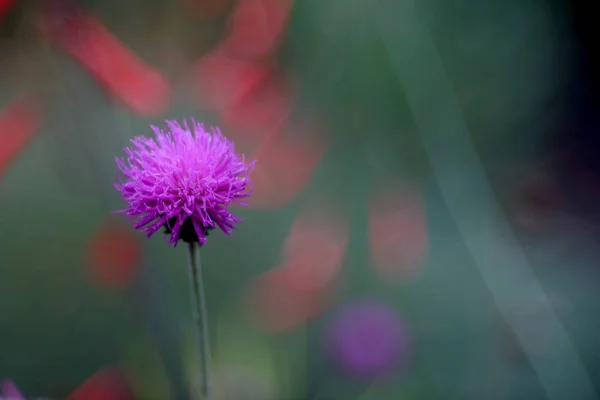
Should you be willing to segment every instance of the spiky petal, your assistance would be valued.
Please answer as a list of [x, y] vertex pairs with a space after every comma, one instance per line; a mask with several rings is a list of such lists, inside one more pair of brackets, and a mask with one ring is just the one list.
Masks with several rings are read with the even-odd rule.
[[[129, 205], [121, 212], [135, 219], [135, 228], [151, 236], [163, 227], [170, 233], [167, 241], [175, 247], [180, 238], [186, 241], [196, 241], [204, 245], [209, 230], [218, 227], [229, 236], [242, 219], [229, 212], [231, 204], [248, 205], [243, 199], [251, 195], [250, 176], [255, 162], [246, 163], [244, 155], [235, 154], [234, 143], [225, 138], [217, 127], [205, 129], [204, 124], [192, 121], [190, 129], [188, 122], [167, 121], [164, 129], [152, 127], [156, 138], [138, 136], [131, 140], [133, 146], [123, 149], [127, 157], [115, 159], [122, 176], [114, 186]], [[193, 240], [182, 236], [184, 221], [193, 233]]]

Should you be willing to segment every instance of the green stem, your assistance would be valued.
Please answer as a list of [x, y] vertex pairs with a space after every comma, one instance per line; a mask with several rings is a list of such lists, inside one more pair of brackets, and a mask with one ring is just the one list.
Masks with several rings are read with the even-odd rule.
[[199, 245], [193, 243], [189, 243], [188, 261], [190, 286], [192, 299], [192, 307], [193, 311], [196, 341], [200, 365], [201, 377], [201, 385], [202, 400], [213, 400], [210, 375], [211, 358], [207, 310], [201, 268]]

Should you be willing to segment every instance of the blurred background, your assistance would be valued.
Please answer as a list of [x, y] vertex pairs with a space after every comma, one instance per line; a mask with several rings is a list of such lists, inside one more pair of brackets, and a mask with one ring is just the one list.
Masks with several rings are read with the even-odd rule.
[[600, 383], [599, 310], [600, 169], [597, 103], [596, 15], [590, 1], [544, 0], [379, 0], [127, 0], [0, 0], [0, 397], [12, 398], [16, 386], [24, 398], [77, 399], [199, 399], [184, 248], [170, 248], [159, 235], [147, 240], [114, 210], [125, 208], [112, 184], [116, 178], [115, 159], [133, 136], [151, 134], [150, 125], [191, 117], [220, 127], [250, 159], [257, 159], [250, 207], [235, 211], [247, 219], [230, 238], [215, 232], [202, 252], [213, 357], [212, 373], [217, 400], [550, 399], [596, 399]]

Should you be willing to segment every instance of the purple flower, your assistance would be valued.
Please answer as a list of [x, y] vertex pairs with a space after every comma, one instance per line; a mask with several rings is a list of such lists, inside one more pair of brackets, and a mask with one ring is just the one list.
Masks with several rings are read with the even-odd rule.
[[357, 378], [372, 379], [383, 375], [395, 368], [403, 366], [409, 352], [410, 340], [407, 328], [401, 319], [394, 311], [383, 305], [372, 302], [363, 302], [346, 308], [337, 316], [330, 327], [327, 339], [328, 351], [333, 360], [344, 372]]
[[244, 156], [234, 153], [234, 143], [226, 139], [216, 127], [206, 130], [203, 124], [192, 121], [191, 130], [186, 120], [181, 126], [177, 121], [168, 121], [164, 130], [152, 126], [156, 138], [139, 136], [131, 140], [133, 146], [124, 149], [126, 159], [115, 159], [123, 175], [114, 186], [128, 203], [128, 207], [120, 212], [136, 219], [135, 228], [151, 236], [165, 226], [169, 241], [175, 247], [179, 239], [204, 244], [209, 230], [218, 227], [229, 236], [237, 223], [243, 220], [228, 212], [231, 204], [248, 205], [240, 199], [248, 197], [251, 192], [249, 176], [253, 170], [254, 162], [246, 163]]

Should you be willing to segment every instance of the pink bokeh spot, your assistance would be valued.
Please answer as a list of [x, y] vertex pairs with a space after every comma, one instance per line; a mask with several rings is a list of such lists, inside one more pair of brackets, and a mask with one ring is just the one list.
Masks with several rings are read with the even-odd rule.
[[241, 132], [251, 140], [261, 139], [265, 132], [284, 126], [290, 114], [292, 107], [294, 92], [291, 82], [282, 76], [271, 74], [268, 79], [263, 80], [257, 85], [240, 97], [228, 107], [223, 108], [220, 114], [221, 119], [227, 128], [236, 132]]
[[[66, 400], [134, 400], [130, 385], [124, 373], [118, 367], [105, 367], [93, 375], [68, 396]], [[14, 383], [10, 380], [0, 381], [0, 400], [24, 400], [25, 398]]]
[[[308, 127], [309, 131], [295, 129], [293, 135], [273, 134], [261, 142], [254, 158], [258, 160], [253, 177], [254, 181], [254, 191], [249, 206], [258, 209], [271, 209], [284, 207], [292, 201], [304, 188], [313, 174], [324, 154], [326, 147], [323, 138], [313, 132]], [[304, 131], [308, 135], [303, 135]]]
[[165, 112], [170, 102], [171, 94], [170, 84], [163, 75], [142, 60], [113, 35], [98, 21], [94, 17], [79, 10], [63, 10], [47, 9], [38, 22], [39, 29], [46, 38], [57, 43], [86, 68], [104, 86], [107, 91], [117, 98], [133, 111], [144, 116], [154, 116]]
[[269, 56], [278, 46], [285, 30], [294, 0], [239, 0], [235, 10], [229, 22], [230, 33], [223, 43], [230, 54], [240, 58], [252, 58]]
[[41, 109], [38, 102], [34, 99], [30, 97], [26, 97], [14, 101], [0, 111], [0, 177], [4, 175], [19, 153], [23, 151], [35, 134], [40, 128], [43, 120]]
[[282, 261], [280, 265], [262, 274], [253, 281], [248, 292], [247, 302], [250, 306], [254, 321], [262, 330], [273, 333], [284, 332], [300, 327], [320, 315], [330, 307], [333, 302], [335, 279], [342, 267], [348, 239], [348, 226], [344, 217], [336, 213], [335, 205], [320, 202], [306, 207], [297, 217], [286, 240], [282, 250]]
[[383, 279], [393, 281], [406, 281], [420, 271], [428, 251], [428, 237], [426, 213], [423, 200], [416, 188], [405, 186], [385, 190], [371, 199], [369, 210], [369, 228], [372, 265]]
[[106, 367], [97, 372], [89, 378], [73, 392], [67, 398], [67, 400], [133, 400], [134, 398], [130, 388], [129, 383], [122, 371], [116, 367]]
[[290, 331], [302, 326], [321, 314], [331, 303], [331, 294], [328, 290], [317, 292], [302, 292], [290, 290], [287, 284], [288, 277], [281, 273], [281, 270], [276, 269], [265, 272], [252, 282], [246, 296], [243, 300], [244, 304], [250, 307], [250, 314], [255, 325], [261, 330], [272, 333], [280, 333]]
[[327, 206], [321, 204], [304, 209], [297, 217], [285, 242], [282, 253], [282, 262], [278, 268], [288, 289], [299, 291], [315, 291], [324, 289], [335, 278], [342, 268], [349, 236], [347, 221], [341, 216], [336, 216], [336, 208], [332, 205]]
[[219, 111], [232, 106], [246, 96], [250, 91], [269, 78], [272, 73], [273, 67], [267, 64], [253, 63], [237, 60], [227, 55], [221, 46], [201, 57], [191, 68], [191, 78], [193, 95], [200, 109], [208, 111]]
[[85, 256], [92, 282], [98, 286], [108, 288], [122, 288], [130, 284], [138, 272], [141, 255], [141, 244], [129, 226], [119, 222], [114, 218], [103, 222], [93, 234], [87, 246]]

